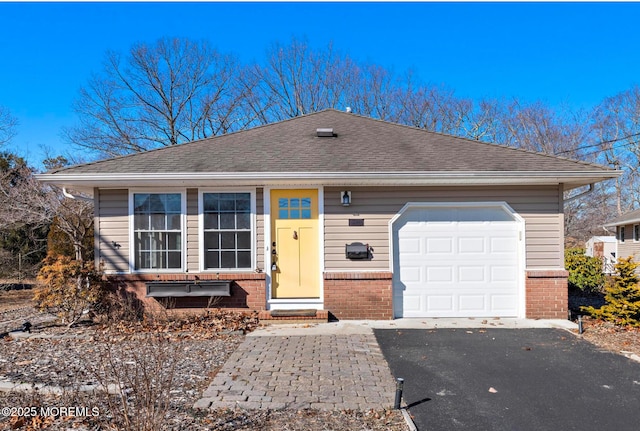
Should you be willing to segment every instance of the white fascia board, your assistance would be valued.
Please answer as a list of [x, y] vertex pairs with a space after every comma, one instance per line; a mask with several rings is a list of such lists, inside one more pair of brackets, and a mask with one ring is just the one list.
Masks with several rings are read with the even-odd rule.
[[625, 220], [618, 222], [604, 224], [605, 227], [612, 227], [623, 226], [627, 225], [640, 224], [640, 218], [637, 218], [633, 219]]
[[570, 172], [539, 172], [531, 171], [509, 172], [448, 172], [267, 172], [195, 173], [146, 173], [82, 174], [39, 174], [35, 177], [42, 182], [68, 186], [93, 187], [126, 187], [157, 186], [159, 182], [171, 183], [171, 186], [203, 186], [211, 184], [222, 185], [276, 185], [294, 184], [355, 185], [521, 185], [526, 184], [541, 185], [566, 184], [566, 189], [617, 177], [619, 172], [586, 171]]

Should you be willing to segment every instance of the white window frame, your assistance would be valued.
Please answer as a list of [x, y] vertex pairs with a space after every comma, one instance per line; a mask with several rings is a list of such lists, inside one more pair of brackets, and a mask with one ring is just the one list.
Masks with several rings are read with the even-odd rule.
[[635, 242], [639, 242], [640, 240], [640, 224], [634, 224], [633, 227], [633, 241]]
[[[256, 189], [238, 188], [204, 188], [198, 190], [198, 243], [199, 271], [205, 273], [225, 273], [254, 272], [257, 268], [257, 228]], [[221, 194], [228, 193], [248, 193], [250, 196], [250, 226], [251, 232], [250, 236], [251, 240], [251, 264], [249, 268], [205, 268], [206, 257], [204, 247], [204, 203], [203, 198], [206, 193], [217, 193]]]
[[[129, 259], [129, 265], [130, 273], [180, 273], [185, 272], [187, 255], [187, 235], [186, 222], [187, 196], [186, 189], [171, 189], [142, 188], [138, 189], [129, 189], [129, 201], [128, 205], [129, 223], [129, 242], [130, 246]], [[135, 262], [136, 252], [134, 210], [134, 194], [180, 194], [181, 198], [181, 215], [180, 219], [181, 227], [181, 268], [173, 268], [135, 269]]]

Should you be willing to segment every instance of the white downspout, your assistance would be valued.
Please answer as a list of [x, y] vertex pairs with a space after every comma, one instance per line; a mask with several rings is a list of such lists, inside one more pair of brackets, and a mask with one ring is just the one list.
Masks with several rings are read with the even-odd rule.
[[95, 199], [82, 196], [73, 195], [67, 191], [66, 187], [63, 187], [62, 190], [63, 195], [67, 198], [75, 200], [82, 200], [88, 202], [94, 202], [94, 200]]
[[571, 197], [563, 200], [565, 204], [572, 201], [590, 194], [594, 191], [594, 184], [596, 183], [591, 183], [588, 190]]

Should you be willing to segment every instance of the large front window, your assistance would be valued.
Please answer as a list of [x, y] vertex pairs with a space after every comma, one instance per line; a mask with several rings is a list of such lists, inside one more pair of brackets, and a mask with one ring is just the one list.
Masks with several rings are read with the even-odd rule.
[[136, 270], [160, 269], [182, 269], [182, 195], [178, 193], [134, 193], [133, 198], [134, 207], [133, 212], [134, 224], [135, 260], [134, 264]]
[[204, 237], [204, 269], [250, 269], [252, 265], [251, 197], [251, 193], [202, 193], [202, 205]]

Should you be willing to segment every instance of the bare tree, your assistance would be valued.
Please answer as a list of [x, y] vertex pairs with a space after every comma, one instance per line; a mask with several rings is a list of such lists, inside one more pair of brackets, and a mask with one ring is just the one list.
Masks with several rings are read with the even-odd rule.
[[591, 145], [590, 150], [599, 156], [600, 161], [614, 167], [624, 171], [624, 175], [618, 178], [615, 184], [616, 209], [619, 215], [640, 205], [640, 173], [638, 169], [640, 165], [640, 89], [637, 85], [628, 90], [606, 99], [595, 108], [593, 116], [593, 130], [596, 137], [597, 145]]
[[331, 43], [324, 49], [312, 50], [305, 41], [293, 38], [288, 46], [278, 43], [273, 44], [267, 52], [267, 59], [264, 67], [258, 64], [252, 65], [249, 81], [253, 83], [254, 97], [249, 101], [255, 114], [263, 123], [282, 120], [330, 108], [341, 108], [344, 103], [343, 97], [352, 78], [352, 63], [350, 59], [335, 52]]
[[74, 107], [80, 122], [79, 126], [66, 130], [69, 141], [78, 146], [105, 156], [113, 156], [173, 145], [230, 131], [239, 128], [234, 113], [242, 99], [241, 86], [235, 81], [239, 73], [239, 65], [233, 57], [221, 54], [204, 42], [193, 42], [182, 39], [168, 39], [164, 38], [152, 45], [144, 44], [134, 45], [126, 57], [114, 52], [107, 53], [102, 73], [93, 75], [86, 86], [82, 88]]
[[0, 147], [7, 143], [14, 137], [16, 133], [16, 129], [18, 122], [17, 118], [12, 115], [9, 109], [5, 107], [0, 105]]
[[398, 81], [399, 95], [394, 102], [399, 105], [397, 109], [400, 114], [398, 122], [430, 131], [478, 139], [477, 135], [470, 129], [470, 123], [475, 108], [472, 100], [456, 96], [454, 91], [442, 85], [437, 86], [423, 84], [414, 80], [412, 74], [408, 74], [404, 79]]
[[54, 220], [61, 231], [65, 233], [73, 245], [77, 260], [85, 260], [88, 251], [82, 240], [89, 234], [93, 225], [93, 205], [91, 201], [64, 198], [59, 188], [42, 185], [34, 176], [35, 172], [33, 168], [29, 167], [23, 159], [11, 154], [5, 154], [0, 160], [0, 231], [16, 230], [27, 226], [31, 229], [38, 229], [45, 228], [45, 238], [41, 238], [44, 243], [46, 239], [46, 231]]
[[364, 64], [360, 65], [352, 64], [344, 75], [350, 77], [344, 81], [350, 85], [345, 89], [344, 104], [352, 108], [353, 112], [363, 115], [387, 121], [402, 122], [403, 112], [405, 108], [401, 102], [404, 95], [402, 91], [403, 84], [391, 71], [375, 64]]
[[548, 154], [575, 153], [588, 136], [588, 131], [584, 120], [580, 120], [579, 116], [566, 109], [553, 110], [541, 102], [527, 104], [516, 99], [509, 102], [490, 102], [484, 101], [483, 110], [488, 110], [488, 114], [484, 114], [485, 119], [493, 122], [491, 127], [493, 138], [497, 142], [519, 148]]
[[0, 230], [27, 224], [32, 225], [41, 225], [49, 223], [54, 215], [57, 204], [52, 204], [50, 197], [43, 189], [41, 184], [33, 176], [34, 172], [32, 168], [27, 165], [25, 160], [8, 152], [0, 156]]

